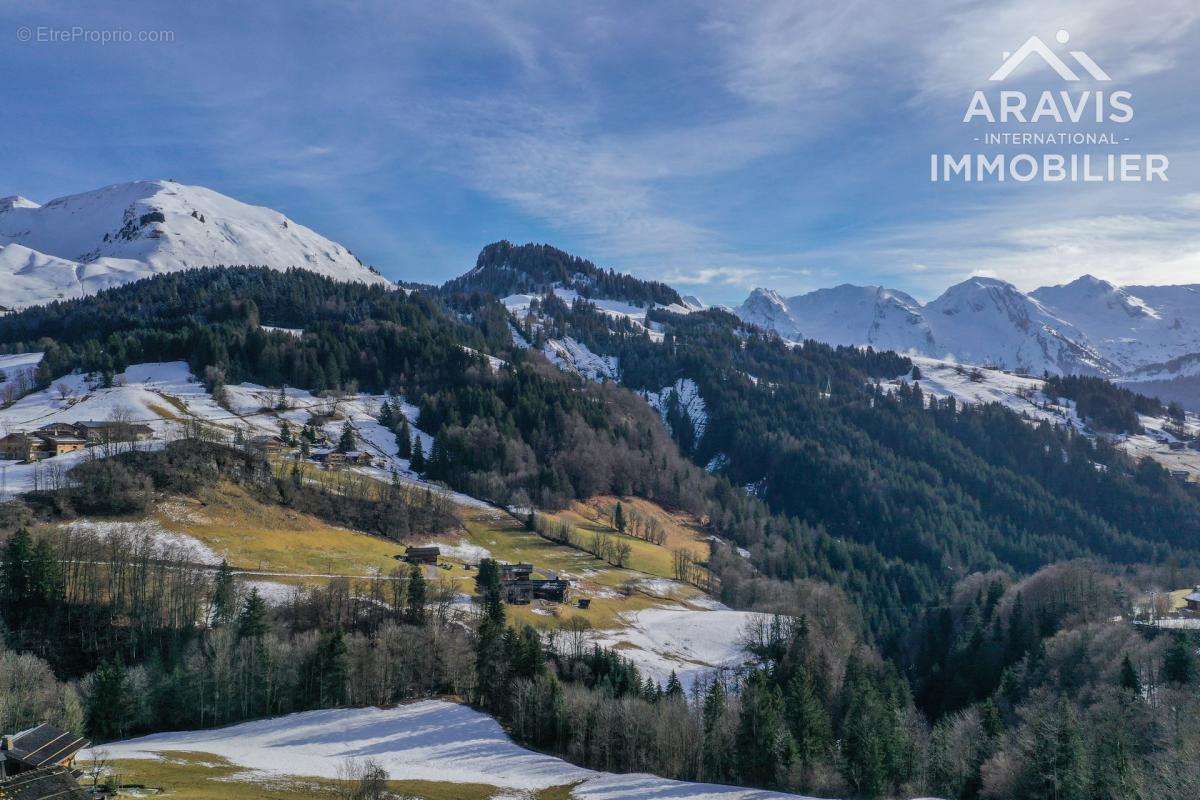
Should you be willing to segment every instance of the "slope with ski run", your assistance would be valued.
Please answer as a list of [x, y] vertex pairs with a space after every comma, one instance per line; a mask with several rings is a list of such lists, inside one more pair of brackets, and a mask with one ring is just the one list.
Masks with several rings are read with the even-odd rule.
[[43, 206], [23, 198], [0, 199], [0, 272], [5, 288], [0, 294], [0, 305], [11, 309], [82, 296], [157, 274], [207, 266], [252, 265], [277, 269], [302, 268], [338, 280], [387, 285], [391, 283], [363, 265], [349, 250], [271, 209], [246, 204], [206, 188], [162, 179], [118, 184], [50, 201]]
[[990, 364], [1037, 374], [1083, 373], [1137, 380], [1140, 371], [1200, 352], [1200, 285], [1119, 287], [1088, 275], [1066, 285], [1040, 288], [1026, 295], [1004, 281], [976, 276], [950, 288], [925, 305], [903, 292], [876, 286], [844, 285], [787, 298], [767, 289], [756, 289], [735, 312], [745, 321], [775, 331], [790, 340], [812, 339], [835, 345], [862, 345], [978, 364]]
[[[950, 361], [911, 355], [909, 357], [920, 371], [919, 383], [924, 393], [941, 398], [951, 397], [966, 404], [999, 403], [1030, 420], [1068, 426], [1090, 437], [1102, 436], [1115, 443], [1136, 460], [1148, 455], [1168, 469], [1186, 471], [1193, 481], [1200, 477], [1200, 452], [1192, 449], [1172, 450], [1169, 443], [1180, 441], [1168, 429], [1163, 419], [1141, 415], [1140, 423], [1145, 432], [1140, 434], [1114, 435], [1096, 431], [1079, 416], [1071, 400], [1060, 398], [1053, 404], [1043, 391], [1046, 383], [1042, 380], [997, 369], [968, 366]], [[1193, 436], [1200, 435], [1200, 416], [1188, 414], [1184, 429]], [[885, 383], [885, 389], [893, 389], [912, 380], [910, 375]]]
[[248, 770], [236, 778], [263, 782], [298, 777], [335, 778], [347, 759], [375, 759], [395, 781], [424, 781], [453, 784], [482, 784], [497, 787], [495, 798], [530, 798], [537, 790], [573, 786], [569, 795], [577, 800], [776, 800], [801, 796], [753, 789], [676, 781], [645, 774], [611, 774], [578, 767], [556, 758], [527, 750], [512, 742], [494, 719], [461, 705], [435, 699], [388, 708], [338, 709], [305, 712], [217, 729], [156, 734], [111, 744], [81, 754], [82, 760], [99, 757], [116, 762], [168, 758], [173, 754], [211, 754]]

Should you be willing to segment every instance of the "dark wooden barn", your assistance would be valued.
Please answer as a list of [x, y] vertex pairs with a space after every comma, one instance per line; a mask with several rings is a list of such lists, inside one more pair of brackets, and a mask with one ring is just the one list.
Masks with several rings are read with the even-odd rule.
[[425, 546], [423, 547], [408, 547], [405, 552], [404, 560], [411, 564], [437, 564], [440, 553], [440, 548], [436, 546]]

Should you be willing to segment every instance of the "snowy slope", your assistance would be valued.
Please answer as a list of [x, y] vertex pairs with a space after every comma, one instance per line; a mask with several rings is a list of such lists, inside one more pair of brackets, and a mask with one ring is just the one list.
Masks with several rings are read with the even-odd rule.
[[[31, 431], [53, 422], [106, 421], [118, 416], [127, 421], [145, 423], [153, 429], [153, 440], [137, 445], [151, 449], [180, 436], [184, 421], [199, 420], [230, 441], [239, 428], [247, 438], [262, 434], [278, 435], [285, 420], [295, 434], [315, 414], [334, 414], [335, 418], [323, 425], [323, 434], [336, 442], [348, 420], [351, 425], [359, 448], [372, 454], [383, 466], [354, 468], [358, 471], [388, 481], [393, 471], [402, 482], [439, 492], [458, 505], [479, 508], [492, 508], [481, 500], [429, 483], [411, 471], [409, 461], [399, 457], [395, 436], [377, 421], [384, 396], [363, 394], [345, 396], [336, 399], [316, 397], [304, 390], [286, 388], [287, 409], [276, 410], [281, 390], [248, 383], [226, 385], [224, 408], [189, 371], [186, 362], [134, 364], [114, 377], [113, 386], [101, 387], [96, 376], [72, 374], [55, 381], [51, 388], [24, 394], [0, 411], [0, 434]], [[59, 468], [66, 470], [97, 453], [98, 448], [89, 448], [31, 464], [0, 460], [4, 473], [3, 494], [33, 490], [39, 475]], [[0, 357], [0, 372], [11, 377], [0, 385], [0, 399], [17, 373], [35, 368], [41, 357], [40, 353]], [[418, 408], [400, 399], [400, 406], [426, 453], [432, 449], [432, 437], [416, 427]]]
[[550, 361], [564, 371], [575, 373], [588, 380], [596, 381], [615, 380], [619, 377], [618, 359], [614, 356], [602, 356], [593, 352], [583, 344], [570, 337], [566, 337], [560, 340], [554, 339], [547, 340], [542, 351]]
[[745, 628], [757, 615], [751, 612], [736, 611], [723, 607], [701, 610], [672, 606], [622, 613], [621, 620], [626, 626], [620, 629], [597, 631], [593, 640], [603, 647], [619, 647], [620, 654], [635, 664], [640, 672], [664, 685], [673, 671], [687, 689], [698, 679], [719, 668], [738, 669], [748, 661], [741, 644]]
[[[215, 754], [256, 772], [263, 781], [283, 776], [338, 777], [338, 769], [348, 758], [373, 758], [388, 772], [391, 779], [484, 784], [528, 792], [581, 782], [572, 795], [580, 800], [772, 800], [799, 796], [751, 789], [674, 781], [643, 774], [613, 775], [577, 767], [559, 759], [527, 750], [512, 742], [494, 719], [461, 705], [432, 699], [391, 708], [338, 709], [305, 712], [217, 729], [159, 734], [105, 745], [102, 749], [107, 759], [156, 758], [158, 753], [185, 751]], [[94, 751], [85, 751], [80, 757], [87, 759]]]
[[1200, 286], [1119, 287], [1088, 275], [1067, 285], [1041, 288], [1026, 295], [1004, 281], [976, 276], [947, 289], [942, 295], [923, 305], [902, 292], [881, 287], [844, 285], [787, 298], [769, 290], [756, 289], [735, 312], [746, 322], [770, 329], [791, 340], [812, 339], [836, 345], [861, 345], [988, 365], [1032, 373], [1079, 373], [1121, 377], [1200, 352]]
[[[248, 205], [206, 188], [159, 180], [126, 183], [56, 199], [40, 206], [20, 198], [0, 202], [0, 271], [5, 287], [0, 293], [0, 305], [21, 306], [62, 297], [76, 297], [154, 274], [204, 266], [255, 265], [281, 269], [299, 267], [340, 280], [387, 284], [387, 280], [362, 265], [350, 251], [271, 209]], [[15, 244], [21, 248], [6, 253]]]
[[1119, 287], [1086, 274], [1077, 280], [1062, 286], [1044, 287], [1032, 292], [1030, 296], [1050, 307], [1084, 333], [1090, 345], [1124, 372], [1130, 372], [1150, 364], [1167, 362], [1185, 355], [1200, 352], [1200, 286], [1137, 286]]
[[708, 413], [706, 404], [695, 381], [690, 378], [676, 379], [675, 384], [665, 387], [657, 392], [643, 392], [643, 395], [649, 404], [658, 411], [666, 425], [670, 396], [674, 394], [680, 406], [691, 422], [696, 435], [697, 440], [703, 437], [708, 425]]
[[[1044, 421], [1069, 427], [1090, 437], [1105, 437], [1136, 459], [1149, 456], [1170, 470], [1180, 470], [1200, 479], [1200, 451], [1189, 448], [1172, 450], [1169, 443], [1177, 440], [1165, 419], [1143, 416], [1139, 419], [1145, 433], [1115, 436], [1094, 431], [1077, 413], [1072, 401], [1064, 399], [1052, 403], [1045, 393], [1043, 380], [994, 369], [971, 367], [954, 362], [918, 356], [911, 356], [920, 373], [919, 383], [925, 394], [941, 398], [952, 397], [963, 403], [974, 404], [995, 402], [1003, 405], [1033, 421]], [[1189, 415], [1185, 427], [1190, 436], [1200, 435], [1200, 417]], [[911, 380], [911, 375], [886, 383], [884, 389], [891, 389]]]

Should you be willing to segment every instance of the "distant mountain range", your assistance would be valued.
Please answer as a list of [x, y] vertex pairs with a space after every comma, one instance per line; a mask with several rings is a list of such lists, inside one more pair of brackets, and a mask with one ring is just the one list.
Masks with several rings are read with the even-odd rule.
[[390, 282], [361, 263], [348, 249], [270, 209], [243, 203], [206, 188], [161, 179], [118, 184], [49, 201], [44, 206], [20, 196], [0, 198], [0, 305], [10, 309], [81, 296], [156, 274], [203, 266], [255, 265], [284, 270], [295, 266], [341, 280], [383, 284]]
[[746, 322], [770, 329], [791, 340], [811, 339], [837, 345], [863, 345], [1039, 374], [1089, 374], [1127, 381], [1155, 380], [1163, 382], [1200, 373], [1200, 284], [1168, 286], [1120, 286], [1086, 275], [1068, 284], [1044, 287], [1026, 294], [1000, 279], [975, 277], [953, 286], [925, 305], [901, 291], [875, 286], [843, 285], [786, 298], [769, 289], [755, 289], [735, 313]]
[[[771, 329], [790, 340], [813, 339], [831, 344], [863, 345], [1033, 373], [1081, 373], [1138, 383], [1162, 397], [1189, 396], [1200, 386], [1200, 285], [1119, 287], [1089, 275], [1065, 285], [1043, 287], [1027, 294], [997, 279], [975, 277], [953, 286], [925, 305], [901, 291], [878, 286], [843, 285], [786, 298], [769, 289], [756, 289], [735, 312], [743, 321]], [[277, 269], [302, 268], [340, 280], [393, 285], [343, 247], [272, 209], [245, 204], [210, 189], [164, 180], [128, 182], [53, 200], [43, 205], [17, 195], [0, 199], [0, 306], [10, 309], [81, 296], [156, 274], [203, 266], [256, 265]], [[640, 280], [550, 248], [497, 242], [483, 249], [473, 270], [446, 285], [449, 291], [486, 291], [501, 296], [563, 290], [596, 299], [609, 298], [641, 307], [700, 308], [700, 303], [663, 283]]]

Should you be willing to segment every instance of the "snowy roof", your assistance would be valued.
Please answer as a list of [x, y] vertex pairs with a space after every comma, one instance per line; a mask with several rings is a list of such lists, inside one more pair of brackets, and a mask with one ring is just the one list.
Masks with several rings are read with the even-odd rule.
[[1184, 600], [1190, 602], [1200, 602], [1200, 586], [1194, 588], [1191, 592], [1184, 597]]

